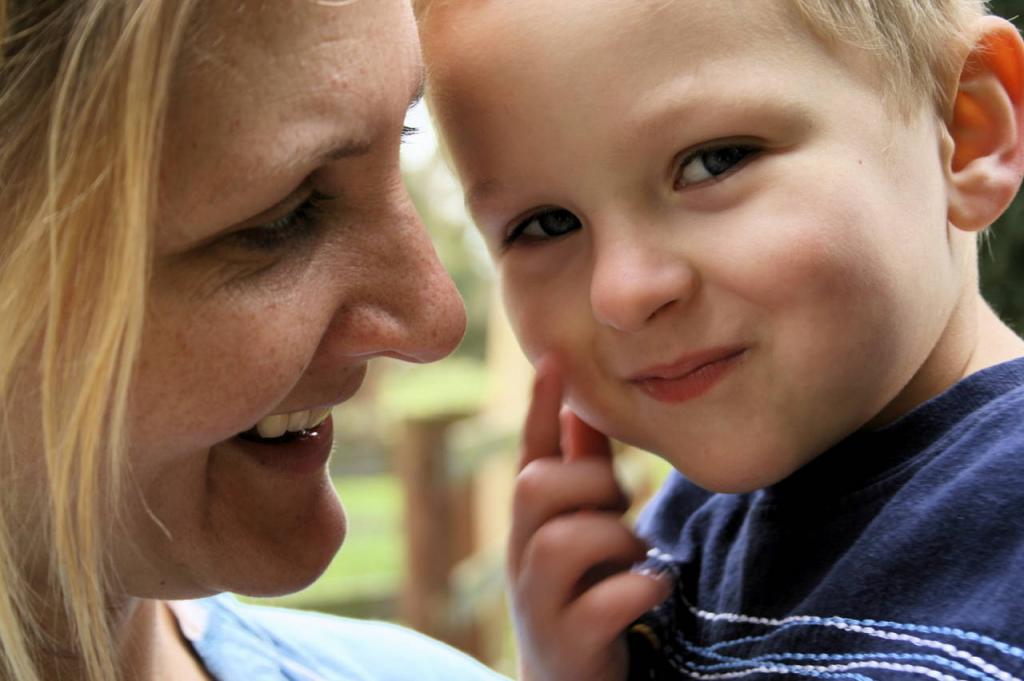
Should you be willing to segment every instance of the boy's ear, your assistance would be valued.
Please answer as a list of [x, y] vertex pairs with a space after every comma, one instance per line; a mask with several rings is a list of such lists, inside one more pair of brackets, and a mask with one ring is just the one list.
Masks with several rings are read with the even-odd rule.
[[960, 79], [951, 119], [947, 126], [953, 147], [948, 160], [947, 181], [949, 192], [948, 218], [951, 224], [966, 231], [976, 231], [988, 227], [1002, 214], [1016, 193], [1024, 173], [1024, 42], [1014, 26], [1000, 17], [988, 16], [977, 22], [974, 46], [968, 56]]

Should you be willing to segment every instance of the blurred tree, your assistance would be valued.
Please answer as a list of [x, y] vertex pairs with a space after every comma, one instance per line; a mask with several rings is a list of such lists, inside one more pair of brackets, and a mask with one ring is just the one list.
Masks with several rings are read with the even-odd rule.
[[[993, 226], [986, 244], [981, 247], [981, 282], [985, 296], [1006, 321], [1012, 325], [1018, 333], [1024, 333], [1024, 195], [1018, 194], [1017, 198], [1002, 218]], [[1019, 29], [1023, 26], [1024, 0], [993, 0], [991, 6], [995, 13], [1013, 20]]]

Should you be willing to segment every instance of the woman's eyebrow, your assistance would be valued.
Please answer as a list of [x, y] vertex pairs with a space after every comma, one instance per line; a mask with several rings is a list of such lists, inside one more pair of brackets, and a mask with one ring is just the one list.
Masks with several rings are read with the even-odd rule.
[[360, 156], [368, 152], [372, 145], [369, 140], [347, 140], [330, 142], [321, 147], [322, 151], [311, 156], [321, 163], [335, 161]]
[[[341, 138], [329, 138], [325, 143], [315, 146], [312, 151], [301, 153], [298, 158], [305, 159], [305, 164], [301, 161], [295, 165], [312, 164], [321, 164], [359, 156], [368, 153], [372, 146], [372, 140], [365, 138]], [[411, 97], [407, 108], [411, 109], [423, 99], [425, 88], [425, 71], [421, 68], [418, 73], [415, 89]]]
[[408, 109], [412, 109], [421, 101], [425, 94], [426, 76], [425, 68], [421, 67], [419, 70], [417, 80], [417, 84], [412, 97], [409, 102]]

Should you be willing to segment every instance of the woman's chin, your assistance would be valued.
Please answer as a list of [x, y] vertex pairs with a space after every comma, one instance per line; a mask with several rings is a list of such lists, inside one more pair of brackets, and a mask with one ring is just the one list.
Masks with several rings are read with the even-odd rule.
[[216, 530], [202, 532], [184, 540], [184, 533], [175, 533], [180, 538], [145, 556], [136, 551], [131, 553], [135, 569], [120, 583], [124, 596], [165, 600], [183, 600], [207, 597], [224, 591], [252, 597], [276, 597], [300, 591], [315, 582], [326, 570], [342, 545], [346, 532], [345, 514], [335, 497], [322, 503], [323, 508], [313, 517], [308, 516], [289, 530], [282, 524], [278, 529], [284, 532], [266, 533], [252, 527], [241, 528], [222, 525]]
[[201, 528], [191, 528], [201, 534], [205, 557], [201, 561], [210, 580], [203, 580], [221, 590], [256, 596], [278, 595], [300, 590], [315, 581], [326, 569], [343, 542], [346, 531], [345, 514], [324, 463], [309, 470], [291, 470], [235, 450], [213, 458], [206, 471]]
[[317, 580], [325, 571], [341, 547], [346, 533], [346, 519], [339, 501], [332, 491], [328, 498], [321, 499], [311, 508], [293, 518], [294, 522], [276, 523], [269, 528], [265, 525], [258, 526], [261, 531], [249, 531], [232, 543], [243, 544], [224, 558], [221, 572], [223, 584], [222, 590], [257, 597], [279, 596], [302, 590]]

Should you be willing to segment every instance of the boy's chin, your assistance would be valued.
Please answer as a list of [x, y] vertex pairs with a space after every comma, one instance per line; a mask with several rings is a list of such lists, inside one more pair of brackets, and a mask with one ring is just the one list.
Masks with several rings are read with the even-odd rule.
[[[775, 485], [796, 472], [805, 462], [797, 461], [788, 456], [784, 457], [773, 456], [771, 452], [760, 452], [743, 457], [736, 457], [730, 453], [705, 450], [699, 460], [694, 460], [691, 452], [666, 452], [661, 455], [691, 482], [711, 492], [729, 494], [744, 494]], [[749, 447], [745, 449], [749, 454], [753, 448]]]
[[785, 476], [753, 475], [748, 471], [739, 472], [733, 475], [716, 471], [711, 474], [698, 473], [693, 475], [687, 475], [685, 471], [679, 471], [692, 482], [702, 488], [712, 492], [726, 494], [744, 494], [768, 487], [782, 480]]

